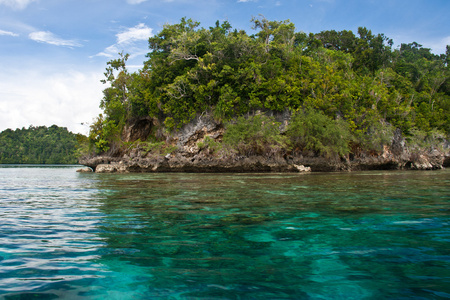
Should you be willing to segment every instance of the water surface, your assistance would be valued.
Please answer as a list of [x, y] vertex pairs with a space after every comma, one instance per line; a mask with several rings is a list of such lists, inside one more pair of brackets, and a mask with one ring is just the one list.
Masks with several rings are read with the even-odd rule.
[[0, 167], [0, 298], [7, 299], [362, 299], [450, 299], [450, 172], [446, 170], [427, 172], [371, 172], [300, 174], [83, 174], [75, 173], [76, 167], [16, 167]]

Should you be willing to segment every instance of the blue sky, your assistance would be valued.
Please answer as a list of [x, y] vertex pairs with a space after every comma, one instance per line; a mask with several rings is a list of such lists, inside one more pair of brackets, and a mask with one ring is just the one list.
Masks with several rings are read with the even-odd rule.
[[291, 20], [296, 26], [297, 31], [318, 33], [323, 30], [351, 30], [356, 33], [358, 26], [364, 26], [376, 33], [383, 33], [394, 40], [396, 46], [415, 41], [438, 54], [445, 52], [445, 45], [450, 44], [450, 0], [208, 0], [30, 0], [0, 0], [0, 130], [43, 125], [49, 126], [53, 124], [66, 127], [72, 131], [87, 134], [89, 125], [100, 112], [99, 106], [104, 86], [100, 82], [108, 60], [116, 58], [118, 52], [123, 51], [132, 54], [129, 63], [132, 70], [140, 68], [147, 52], [147, 37], [159, 32], [164, 24], [177, 22], [184, 16], [200, 22], [203, 27], [213, 26], [216, 20], [228, 20], [233, 27], [252, 33], [250, 19], [261, 14], [270, 20]]

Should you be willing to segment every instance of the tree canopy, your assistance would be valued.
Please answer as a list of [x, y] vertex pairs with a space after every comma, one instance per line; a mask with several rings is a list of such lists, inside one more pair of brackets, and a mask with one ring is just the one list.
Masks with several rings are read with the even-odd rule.
[[44, 126], [24, 128], [15, 130], [7, 129], [0, 133], [0, 164], [77, 164], [77, 159], [76, 150], [78, 143], [87, 137], [69, 132], [66, 128], [53, 125], [49, 127]]
[[339, 120], [340, 128], [349, 128], [351, 135], [348, 140], [352, 143], [369, 146], [368, 135], [377, 136], [377, 132], [391, 132], [393, 128], [399, 128], [406, 134], [419, 130], [425, 132], [436, 130], [448, 135], [450, 131], [450, 46], [445, 54], [437, 55], [415, 42], [394, 49], [392, 40], [382, 34], [376, 34], [364, 27], [358, 28], [358, 32], [328, 30], [315, 34], [296, 31], [294, 24], [289, 21], [271, 21], [260, 17], [252, 19], [254, 34], [249, 35], [245, 31], [234, 29], [227, 21], [208, 28], [200, 27], [200, 23], [183, 17], [179, 24], [167, 25], [156, 35], [149, 38], [149, 53], [142, 69], [130, 74], [125, 66], [129, 55], [121, 53], [118, 58], [109, 62], [104, 83], [108, 84], [101, 103], [104, 113], [92, 127], [90, 139], [99, 152], [107, 150], [110, 144], [120, 138], [120, 133], [124, 125], [131, 120], [141, 117], [150, 117], [159, 119], [168, 130], [174, 130], [191, 121], [196, 115], [206, 112], [213, 114], [219, 120], [227, 121], [257, 111], [283, 111], [288, 109], [300, 116], [313, 115], [320, 119]]

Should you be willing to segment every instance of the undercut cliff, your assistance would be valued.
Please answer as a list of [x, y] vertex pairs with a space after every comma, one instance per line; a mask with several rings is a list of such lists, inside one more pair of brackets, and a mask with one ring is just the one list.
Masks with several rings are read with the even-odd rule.
[[[127, 146], [117, 150], [97, 155], [85, 156], [80, 159], [79, 163], [86, 166], [99, 173], [154, 172], [310, 172], [381, 170], [432, 170], [445, 168], [450, 165], [450, 143], [446, 140], [438, 141], [428, 148], [411, 147], [399, 129], [395, 131], [389, 144], [384, 145], [379, 151], [369, 151], [360, 149], [356, 147], [347, 155], [325, 155], [309, 151], [269, 151], [244, 155], [230, 148], [222, 147], [225, 130], [224, 124], [208, 116], [199, 116], [181, 128], [169, 134], [165, 132], [157, 121], [149, 118], [135, 120], [126, 126], [122, 134], [123, 140]], [[289, 122], [290, 117], [289, 113], [281, 113], [272, 117], [278, 122], [281, 132], [285, 129]], [[151, 135], [160, 137], [163, 141], [157, 143], [145, 142]]]

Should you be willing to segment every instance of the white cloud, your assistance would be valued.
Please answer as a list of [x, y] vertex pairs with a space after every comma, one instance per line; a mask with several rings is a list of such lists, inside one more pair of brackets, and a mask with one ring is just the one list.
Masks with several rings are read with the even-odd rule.
[[142, 23], [140, 23], [134, 27], [128, 28], [116, 34], [116, 43], [106, 48], [101, 52], [96, 54], [95, 56], [102, 56], [110, 58], [116, 57], [119, 52], [123, 51], [130, 54], [130, 58], [147, 53], [147, 41], [149, 37], [153, 36], [152, 29]]
[[117, 55], [121, 50], [118, 49], [116, 45], [112, 45], [108, 47], [103, 51], [95, 55], [96, 56], [101, 56], [105, 57], [110, 58], [117, 56]]
[[69, 70], [63, 73], [59, 72], [49, 73], [42, 68], [35, 71], [24, 71], [8, 72], [8, 76], [4, 75], [0, 76], [0, 131], [9, 128], [20, 128], [32, 125], [37, 126], [45, 125], [50, 126], [54, 124], [65, 127], [74, 132], [88, 134], [89, 126], [80, 124], [92, 123], [92, 120], [102, 111], [98, 108], [102, 95], [102, 91], [104, 87], [100, 82], [103, 73], [99, 70], [84, 71], [76, 70]]
[[18, 9], [18, 10], [26, 8], [30, 3], [35, 1], [37, 0], [0, 0], [0, 5], [5, 5], [10, 7], [14, 9]]
[[12, 32], [1, 30], [0, 31], [0, 35], [4, 35], [16, 37], [20, 35], [17, 34]]
[[65, 40], [58, 37], [52, 33], [48, 31], [36, 31], [38, 32], [33, 32], [29, 34], [29, 38], [33, 40], [38, 42], [45, 43], [58, 46], [75, 47], [80, 47], [81, 45], [73, 40]]
[[236, 2], [240, 3], [253, 2], [257, 2], [257, 0], [239, 0]]
[[135, 42], [135, 41], [146, 40], [153, 35], [152, 33], [152, 29], [148, 27], [145, 24], [141, 23], [136, 26], [131, 28], [129, 28], [122, 32], [116, 35], [118, 44], [125, 44]]

